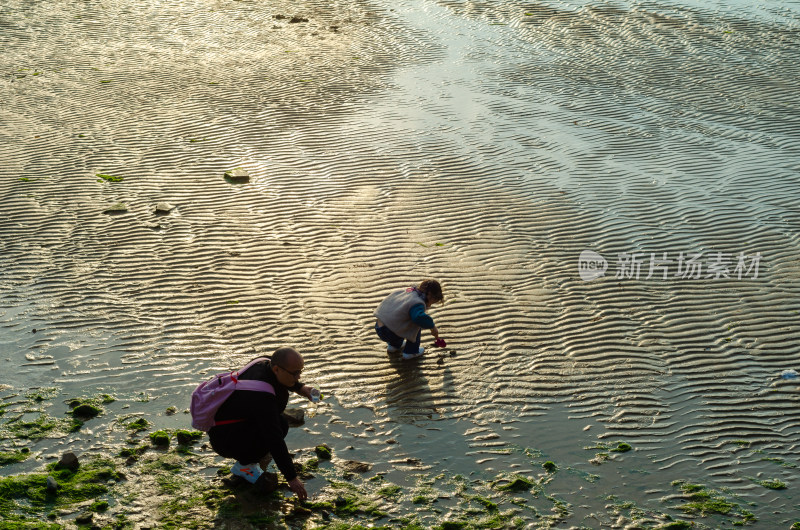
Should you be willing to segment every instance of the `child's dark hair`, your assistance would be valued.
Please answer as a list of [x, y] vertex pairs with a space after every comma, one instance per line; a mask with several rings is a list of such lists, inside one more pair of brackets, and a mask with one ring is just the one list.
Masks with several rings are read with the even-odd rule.
[[443, 302], [443, 295], [441, 286], [438, 281], [431, 279], [424, 279], [418, 287], [418, 290], [425, 294], [427, 299], [430, 303], [439, 302]]

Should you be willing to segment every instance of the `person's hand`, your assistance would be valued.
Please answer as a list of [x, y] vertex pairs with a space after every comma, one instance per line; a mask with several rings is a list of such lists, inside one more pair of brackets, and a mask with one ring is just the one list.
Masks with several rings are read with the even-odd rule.
[[289, 487], [291, 491], [295, 493], [300, 501], [305, 501], [307, 498], [307, 493], [303, 483], [298, 477], [296, 477], [288, 482]]
[[313, 388], [307, 385], [303, 385], [297, 392], [298, 394], [303, 396], [310, 400], [312, 400], [311, 395], [311, 391]]
[[430, 331], [434, 338], [438, 338], [439, 335], [438, 328], [434, 326], [434, 327], [430, 329]]

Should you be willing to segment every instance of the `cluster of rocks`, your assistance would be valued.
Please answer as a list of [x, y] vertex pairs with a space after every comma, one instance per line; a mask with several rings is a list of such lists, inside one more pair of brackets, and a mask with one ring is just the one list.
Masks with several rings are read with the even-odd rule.
[[[249, 182], [250, 178], [249, 172], [241, 167], [237, 167], [224, 173], [225, 180], [231, 183], [245, 183]], [[165, 201], [157, 202], [153, 213], [158, 216], [165, 216], [170, 214], [177, 206]], [[111, 215], [126, 213], [129, 209], [124, 203], [120, 202], [103, 211], [104, 214]], [[297, 17], [293, 17], [289, 22], [307, 22], [308, 20]], [[276, 17], [288, 18], [281, 15], [276, 15]]]

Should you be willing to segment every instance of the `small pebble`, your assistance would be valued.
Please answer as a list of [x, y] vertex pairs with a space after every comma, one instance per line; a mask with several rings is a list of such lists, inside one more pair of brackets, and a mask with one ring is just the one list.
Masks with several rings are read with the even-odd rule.
[[176, 207], [168, 202], [159, 202], [156, 206], [154, 213], [157, 215], [167, 215]]

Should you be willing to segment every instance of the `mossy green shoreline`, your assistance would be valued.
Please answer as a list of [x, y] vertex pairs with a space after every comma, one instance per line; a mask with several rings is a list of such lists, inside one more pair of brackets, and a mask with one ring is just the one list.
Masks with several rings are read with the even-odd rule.
[[[102, 394], [62, 399], [57, 388], [7, 395], [0, 403], [0, 473], [0, 516], [0, 528], [136, 528], [143, 525], [160, 528], [410, 528], [456, 529], [551, 527], [573, 516], [577, 507], [550, 491], [558, 477], [568, 477], [588, 485], [600, 480], [600, 476], [579, 471], [569, 463], [550, 459], [538, 449], [524, 446], [512, 451], [528, 461], [528, 471], [507, 469], [490, 476], [436, 473], [419, 461], [417, 470], [405, 472], [403, 482], [346, 458], [346, 452], [324, 443], [299, 450], [295, 457], [297, 472], [315, 490], [309, 502], [298, 502], [272, 464], [267, 471], [268, 492], [232, 476], [226, 463], [209, 449], [206, 434], [190, 429], [157, 427], [164, 422], [152, 416], [152, 408], [139, 396], [120, 397]], [[729, 492], [686, 481], [676, 481], [664, 487], [673, 493], [660, 501], [660, 510], [615, 497], [609, 485], [603, 516], [610, 522], [623, 517], [641, 528], [714, 528], [720, 524], [747, 525], [758, 521], [748, 506]], [[71, 436], [73, 442], [83, 441], [82, 432], [101, 420], [120, 436], [117, 450], [76, 452], [79, 462], [77, 469], [59, 467], [58, 455], [42, 453], [47, 440]], [[585, 447], [588, 462], [598, 449], [620, 455], [637, 449], [624, 441]], [[189, 415], [170, 406], [157, 417], [176, 416], [174, 424], [189, 424]], [[761, 487], [781, 490], [792, 486], [776, 480], [754, 480]], [[596, 465], [611, 466], [615, 460], [604, 460]]]

